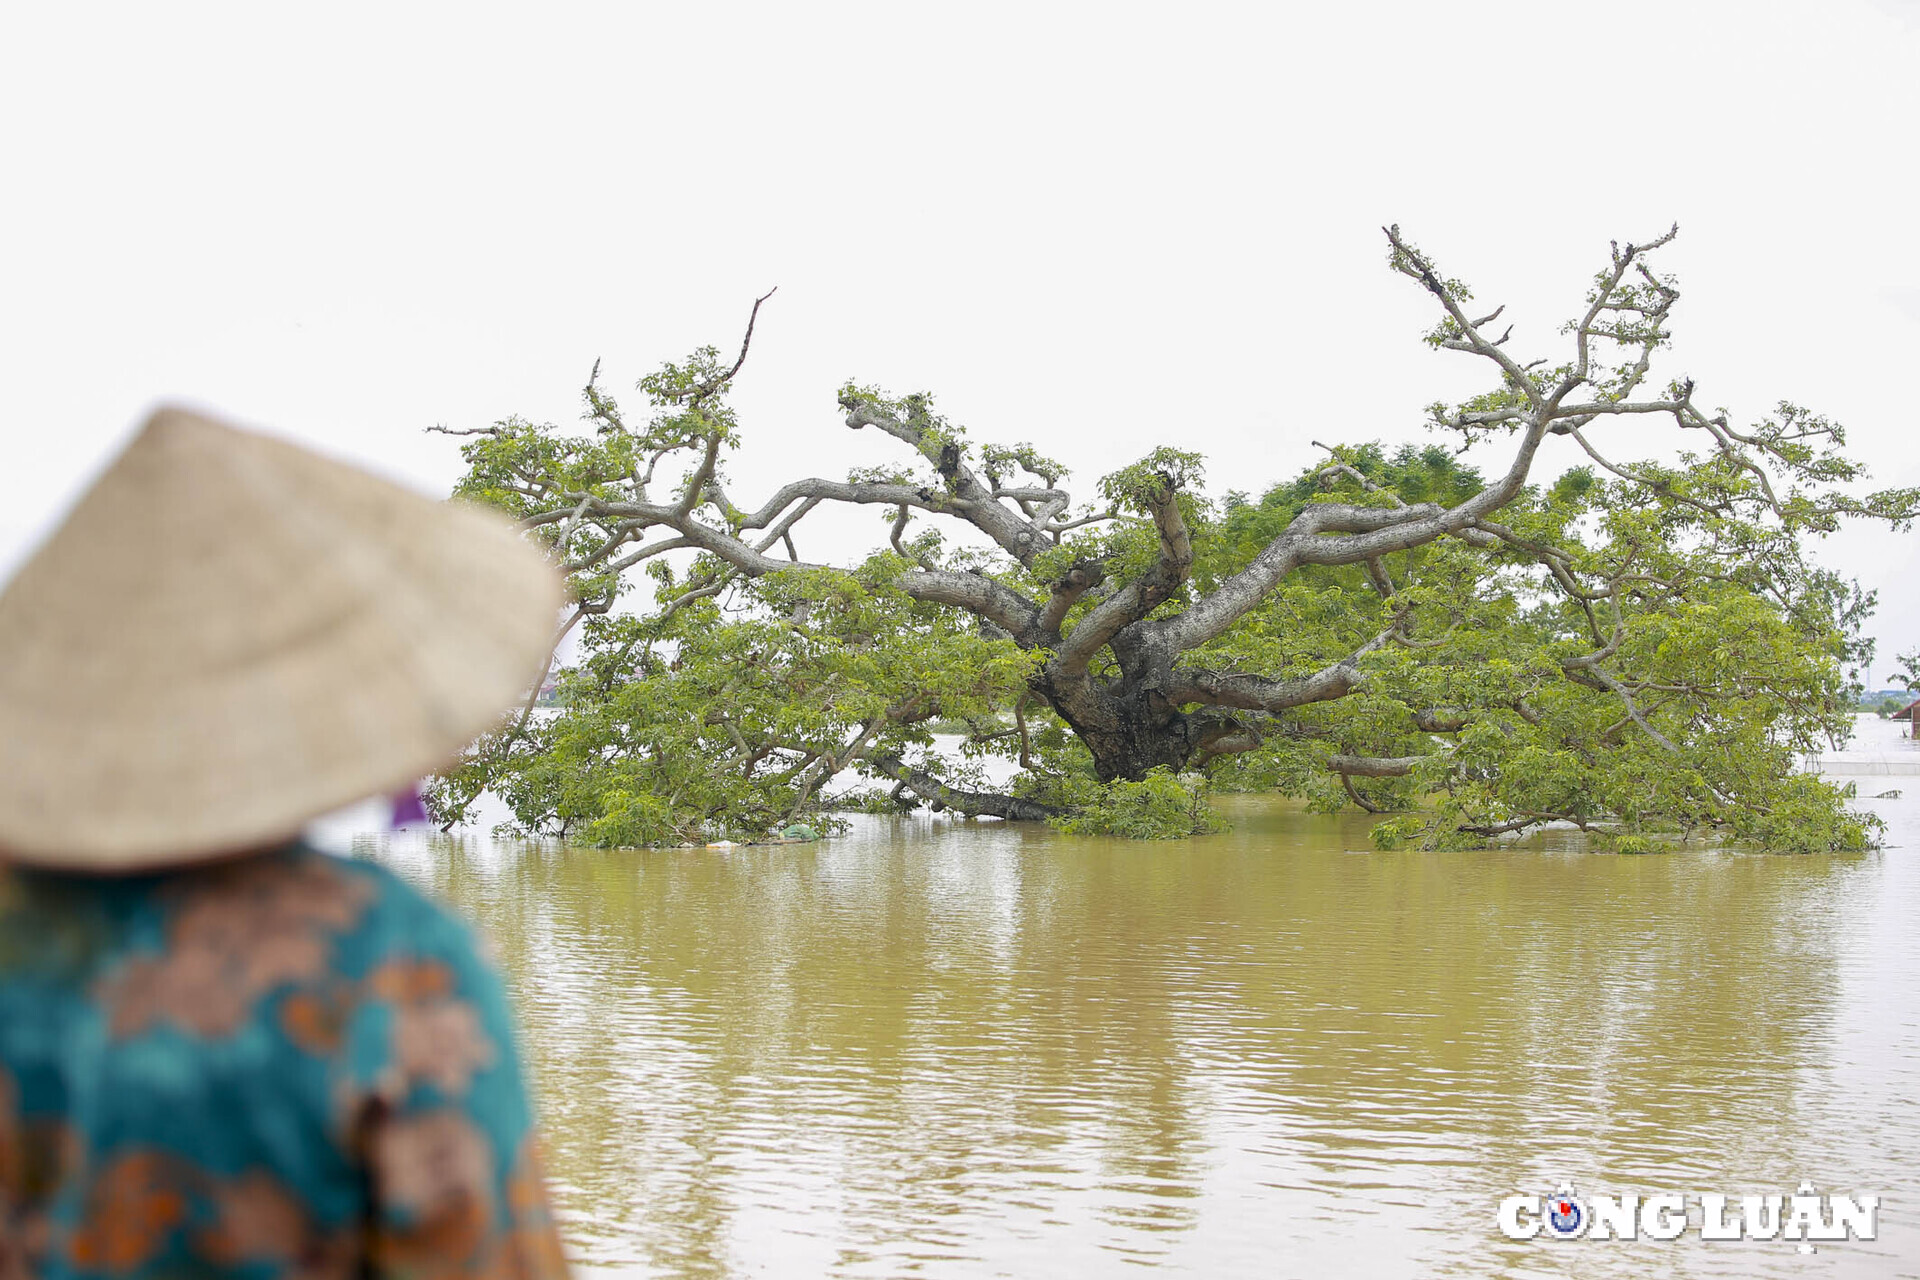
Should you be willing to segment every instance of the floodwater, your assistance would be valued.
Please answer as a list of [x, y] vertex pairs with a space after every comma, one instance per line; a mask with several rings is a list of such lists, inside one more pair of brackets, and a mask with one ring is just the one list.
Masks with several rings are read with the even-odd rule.
[[[398, 837], [356, 843], [476, 917], [497, 942], [515, 990], [568, 1242], [584, 1273], [644, 1276], [1189, 1276], [1893, 1276], [1920, 1272], [1920, 786], [1906, 798], [1861, 801], [1890, 823], [1889, 848], [1864, 856], [1782, 857], [1703, 849], [1640, 857], [1591, 854], [1564, 837], [1527, 849], [1445, 854], [1369, 852], [1364, 819], [1316, 817], [1272, 801], [1232, 801], [1233, 833], [1166, 845], [1065, 837], [1047, 830], [943, 818], [861, 819], [850, 835], [817, 844], [716, 850], [604, 851]], [[1798, 1250], [1791, 1242], [1510, 1242], [1495, 1227], [1500, 1198], [1572, 1183], [1582, 1192], [1792, 1193], [1804, 1179], [1822, 1191], [1880, 1195], [1879, 1239]]]

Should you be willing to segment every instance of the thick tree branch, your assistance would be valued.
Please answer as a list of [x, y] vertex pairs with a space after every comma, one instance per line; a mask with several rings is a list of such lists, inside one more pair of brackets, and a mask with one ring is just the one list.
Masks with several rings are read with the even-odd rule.
[[[1145, 625], [1154, 642], [1174, 651], [1189, 651], [1216, 637], [1259, 603], [1280, 580], [1301, 566], [1354, 564], [1425, 544], [1446, 535], [1472, 529], [1484, 517], [1508, 504], [1523, 488], [1534, 456], [1546, 432], [1545, 424], [1537, 421], [1523, 434], [1507, 472], [1500, 479], [1452, 508], [1422, 503], [1396, 509], [1343, 507], [1325, 503], [1309, 506], [1243, 569], [1177, 617]], [[1334, 529], [1366, 529], [1341, 536], [1328, 536]]]
[[1163, 689], [1168, 699], [1177, 704], [1201, 704], [1273, 712], [1344, 697], [1363, 683], [1359, 660], [1387, 643], [1394, 634], [1391, 628], [1380, 633], [1345, 658], [1310, 675], [1290, 680], [1276, 680], [1249, 674], [1222, 674], [1190, 667], [1174, 667]]
[[1430, 757], [1418, 756], [1392, 757], [1372, 757], [1336, 754], [1328, 758], [1328, 768], [1337, 773], [1368, 777], [1396, 777], [1409, 775], [1419, 765]]
[[1054, 584], [1052, 593], [1037, 629], [1043, 639], [1051, 638], [1057, 643], [1060, 625], [1071, 608], [1091, 590], [1101, 585], [1107, 579], [1104, 565], [1096, 561], [1080, 561], [1075, 564]]
[[926, 772], [907, 765], [898, 755], [882, 754], [868, 757], [867, 763], [879, 773], [895, 780], [927, 801], [937, 810], [950, 808], [971, 816], [989, 816], [1020, 821], [1043, 821], [1062, 812], [1056, 807], [1023, 798], [997, 793], [974, 791], [949, 786]]
[[[869, 397], [848, 393], [839, 401], [846, 414], [846, 425], [853, 430], [871, 425], [907, 443], [931, 463], [947, 487], [943, 495], [919, 490], [920, 501], [909, 504], [959, 517], [976, 527], [1022, 564], [1030, 564], [1034, 557], [1052, 543], [1041, 526], [1003, 505], [964, 460], [963, 450], [926, 415], [922, 401], [910, 396], [905, 417]], [[1043, 500], [1067, 497], [1056, 491], [1033, 491], [1029, 496]]]
[[1072, 678], [1084, 673], [1095, 655], [1123, 628], [1136, 622], [1177, 593], [1190, 575], [1194, 557], [1191, 535], [1179, 509], [1173, 477], [1161, 473], [1159, 490], [1148, 497], [1148, 507], [1160, 539], [1156, 565], [1127, 583], [1091, 611], [1060, 644], [1055, 665], [1064, 677]]
[[925, 569], [903, 575], [899, 581], [906, 594], [917, 600], [963, 608], [999, 627], [1017, 640], [1030, 644], [1038, 631], [1039, 606], [1023, 595], [984, 575], [941, 569]]

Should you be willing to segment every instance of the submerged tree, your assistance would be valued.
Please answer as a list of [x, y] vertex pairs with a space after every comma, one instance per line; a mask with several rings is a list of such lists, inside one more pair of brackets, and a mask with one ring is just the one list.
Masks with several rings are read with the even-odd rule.
[[[1259, 499], [1204, 500], [1199, 455], [1166, 447], [1101, 479], [1096, 503], [1075, 507], [1063, 468], [1028, 446], [974, 445], [923, 396], [848, 385], [838, 393], [846, 424], [905, 446], [843, 479], [796, 478], [752, 509], [735, 503], [722, 470], [738, 436], [726, 392], [747, 357], [753, 325], [731, 365], [710, 347], [641, 381], [654, 412], [634, 425], [593, 376], [585, 389], [587, 435], [513, 419], [468, 432], [460, 494], [507, 509], [566, 566], [579, 601], [555, 639], [581, 626], [583, 659], [563, 677], [565, 711], [547, 722], [522, 714], [441, 781], [433, 802], [450, 822], [488, 785], [505, 793], [523, 824], [612, 844], [761, 832], [816, 805], [823, 787], [851, 771], [891, 786], [887, 800], [1141, 835], [1190, 833], [1214, 822], [1200, 795], [1207, 783], [1307, 796], [1316, 807], [1408, 812], [1377, 827], [1377, 840], [1467, 843], [1560, 821], [1633, 843], [1654, 831], [1724, 830], [1780, 848], [1860, 847], [1872, 833], [1833, 786], [1793, 770], [1793, 755], [1844, 734], [1867, 596], [1806, 558], [1806, 542], [1851, 515], [1905, 523], [1920, 505], [1915, 490], [1858, 495], [1839, 425], [1790, 403], [1747, 429], [1697, 404], [1690, 379], [1647, 391], [1678, 289], [1647, 260], [1673, 237], [1614, 247], [1557, 359], [1520, 360], [1467, 291], [1389, 227], [1389, 264], [1427, 292], [1442, 313], [1427, 342], [1487, 362], [1493, 389], [1462, 404], [1430, 406], [1430, 427], [1466, 447], [1495, 437], [1511, 441], [1504, 468], [1486, 478], [1446, 450], [1337, 445]], [[815, 565], [798, 553], [795, 528], [826, 503], [880, 507], [890, 523], [886, 545], [857, 566]], [[1634, 461], [1613, 457], [1606, 428], [1628, 418], [1666, 424], [1664, 454]], [[969, 758], [997, 752], [1021, 769], [1007, 792], [983, 790]], [[1544, 448], [1563, 445], [1576, 465], [1545, 484], [1530, 483]], [[934, 720], [969, 727], [957, 760], [931, 751]], [[651, 605], [629, 593], [650, 580]]]

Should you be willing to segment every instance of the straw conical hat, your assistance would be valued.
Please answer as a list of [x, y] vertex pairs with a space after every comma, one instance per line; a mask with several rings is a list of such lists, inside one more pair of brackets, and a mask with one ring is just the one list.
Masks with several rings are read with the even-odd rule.
[[311, 818], [439, 768], [526, 693], [548, 651], [562, 592], [541, 555], [492, 513], [432, 500], [292, 445], [170, 408], [153, 417], [0, 596], [0, 860], [76, 870], [123, 872], [203, 860], [292, 838]]

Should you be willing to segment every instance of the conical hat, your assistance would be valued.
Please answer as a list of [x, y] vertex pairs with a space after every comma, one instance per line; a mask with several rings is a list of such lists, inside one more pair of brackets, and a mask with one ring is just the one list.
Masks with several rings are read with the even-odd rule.
[[441, 767], [527, 693], [548, 653], [562, 596], [556, 572], [496, 514], [422, 496], [290, 444], [171, 408], [156, 413], [0, 596], [0, 860], [72, 870], [126, 872], [204, 860], [292, 838], [311, 818]]

